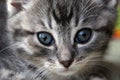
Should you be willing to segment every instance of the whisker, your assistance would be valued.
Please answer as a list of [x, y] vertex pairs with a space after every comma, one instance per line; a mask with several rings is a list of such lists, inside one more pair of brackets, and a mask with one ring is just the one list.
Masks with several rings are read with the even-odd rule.
[[102, 67], [111, 72], [112, 72], [111, 68], [109, 63], [105, 63], [107, 62], [103, 59], [99, 59], [96, 57], [92, 57], [86, 61], [86, 65], [91, 66], [95, 66]]
[[12, 48], [10, 47], [14, 47], [21, 43], [24, 44], [21, 42], [17, 42], [13, 44], [4, 48], [1, 50], [0, 49], [0, 53], [6, 50]]
[[92, 10], [94, 10], [96, 8], [102, 8], [104, 6], [102, 4], [98, 6], [94, 6], [85, 11], [84, 14], [86, 16], [90, 14]]
[[86, 19], [93, 17], [96, 17], [100, 15], [89, 15], [91, 16], [84, 17], [83, 21]]
[[86, 3], [86, 5], [83, 7], [81, 12], [80, 15], [83, 15], [86, 10], [87, 12], [87, 8], [88, 10], [90, 6], [91, 7], [94, 3], [95, 2], [92, 2], [88, 5], [87, 5], [89, 2], [91, 0], [88, 0], [88, 3]]
[[45, 80], [43, 79], [44, 77], [47, 73], [47, 72], [44, 68], [41, 68], [35, 72], [35, 76], [34, 79], [38, 79], [39, 78]]
[[83, 6], [84, 1], [82, 0], [81, 6], [82, 4], [82, 10], [81, 8], [80, 14], [82, 14], [82, 13], [87, 6], [90, 1], [91, 0], [87, 0], [86, 4], [84, 5]]
[[105, 64], [100, 64], [103, 62], [99, 63], [101, 62], [96, 63], [92, 62], [91, 63], [89, 62], [90, 63], [86, 65], [88, 65], [100, 67], [104, 68], [109, 71], [112, 72], [112, 71], [111, 67]]

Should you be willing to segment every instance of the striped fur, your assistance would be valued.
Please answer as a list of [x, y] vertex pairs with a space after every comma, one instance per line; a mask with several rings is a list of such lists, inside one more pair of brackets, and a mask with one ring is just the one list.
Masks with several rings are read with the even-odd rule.
[[[13, 46], [9, 48], [14, 48], [16, 52], [17, 55], [24, 60], [28, 61], [27, 62], [33, 64], [28, 66], [29, 71], [31, 68], [33, 73], [32, 80], [87, 80], [116, 80], [114, 79], [119, 80], [118, 77], [119, 77], [117, 73], [114, 69], [112, 65], [105, 62], [103, 58], [108, 44], [111, 37], [114, 26], [117, 16], [116, 8], [117, 0], [28, 0], [28, 3], [26, 3], [21, 11], [9, 19], [8, 25], [9, 35], [12, 39]], [[88, 43], [84, 44], [76, 44], [74, 41], [75, 36], [77, 32], [84, 28], [90, 28], [93, 32], [93, 37]], [[48, 47], [43, 45], [37, 40], [36, 36], [37, 32], [42, 32], [40, 31], [48, 32], [52, 35], [55, 40], [55, 44], [51, 46]], [[60, 63], [60, 59], [64, 59], [69, 58], [70, 55], [74, 56], [74, 60], [70, 67], [69, 68], [67, 72], [64, 66]], [[29, 77], [29, 74], [25, 75]]]

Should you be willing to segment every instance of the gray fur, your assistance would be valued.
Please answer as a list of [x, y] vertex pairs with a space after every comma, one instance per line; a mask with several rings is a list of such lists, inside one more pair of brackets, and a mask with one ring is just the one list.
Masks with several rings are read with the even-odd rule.
[[[8, 48], [12, 45], [10, 45], [11, 41], [10, 40], [10, 36], [7, 35], [8, 31], [6, 25], [7, 27], [7, 11], [6, 4], [6, 0], [0, 0], [0, 80], [11, 80], [11, 76], [9, 75], [13, 75], [13, 72], [20, 72], [24, 71], [25, 67], [24, 61], [23, 61], [18, 57], [14, 54], [14, 50], [12, 48]], [[12, 79], [15, 80], [17, 79]]]
[[[33, 64], [28, 66], [29, 71], [30, 70], [34, 72], [33, 73], [32, 80], [65, 80], [89, 80], [93, 75], [92, 79], [95, 80], [114, 80], [117, 78], [116, 80], [120, 80], [118, 78], [119, 77], [116, 71], [112, 65], [106, 62], [105, 62], [103, 58], [108, 44], [111, 37], [114, 26], [117, 16], [116, 7], [115, 9], [116, 4], [115, 0], [31, 0], [27, 3], [29, 4], [24, 5], [24, 9], [9, 19], [8, 25], [9, 35], [12, 39], [12, 43], [17, 45], [10, 47], [15, 49], [16, 53], [14, 53], [24, 60], [31, 64]], [[76, 44], [74, 41], [75, 34], [82, 28], [90, 28], [94, 32], [93, 35], [92, 39], [86, 44], [82, 45], [80, 44]], [[48, 47], [43, 45], [37, 40], [36, 36], [37, 32], [41, 32], [39, 31], [43, 31], [51, 33], [55, 40], [55, 45]], [[69, 69], [73, 72], [64, 72], [64, 68], [60, 62], [61, 60], [71, 58], [71, 57], [75, 59], [74, 60]], [[28, 75], [25, 76], [29, 76], [29, 73]]]
[[[6, 0], [1, 0], [0, 3], [0, 68], [10, 68], [10, 66], [11, 66], [11, 69], [13, 65], [11, 65], [9, 65], [13, 63], [12, 62], [14, 63], [14, 61], [15, 60], [17, 59], [18, 58], [14, 59], [16, 58], [15, 57], [12, 53], [11, 55], [12, 51], [12, 49], [7, 49], [6, 51], [7, 46], [8, 47], [10, 40], [7, 34], [6, 35], [7, 31], [7, 27], [6, 29], [7, 23], [7, 15], [6, 4]], [[13, 58], [14, 60], [10, 59]]]

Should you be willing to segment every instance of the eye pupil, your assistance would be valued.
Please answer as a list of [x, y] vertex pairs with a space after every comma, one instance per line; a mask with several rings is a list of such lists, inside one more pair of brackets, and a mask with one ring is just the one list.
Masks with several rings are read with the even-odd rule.
[[46, 32], [39, 32], [37, 35], [38, 39], [40, 42], [41, 43], [46, 46], [51, 46], [53, 44], [54, 40], [51, 34]]
[[87, 33], [83, 32], [80, 32], [81, 37], [85, 38], [86, 36], [87, 38]]
[[44, 35], [43, 38], [44, 41], [46, 41], [48, 37]]
[[75, 42], [79, 43], [80, 44], [85, 44], [86, 43], [91, 39], [92, 31], [91, 29], [85, 28], [86, 29], [82, 29], [78, 31], [75, 38]]

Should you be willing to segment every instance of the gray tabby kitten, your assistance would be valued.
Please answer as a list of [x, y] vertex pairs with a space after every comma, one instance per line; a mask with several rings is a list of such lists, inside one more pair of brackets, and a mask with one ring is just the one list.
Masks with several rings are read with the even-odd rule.
[[18, 45], [13, 48], [16, 50], [16, 54], [23, 59], [32, 65], [27, 66], [29, 67], [28, 68], [33, 74], [31, 77], [28, 73], [29, 78], [32, 77], [32, 78], [27, 80], [119, 80], [118, 72], [117, 72], [112, 64], [106, 62], [103, 58], [104, 57], [106, 48], [111, 37], [114, 26], [116, 19], [117, 16], [116, 9], [117, 0], [32, 0], [27, 3], [21, 11], [9, 19], [8, 25], [9, 24], [8, 28], [10, 33], [9, 34], [12, 38], [13, 44], [17, 44]]

